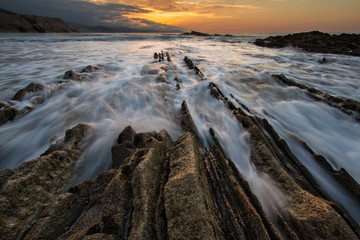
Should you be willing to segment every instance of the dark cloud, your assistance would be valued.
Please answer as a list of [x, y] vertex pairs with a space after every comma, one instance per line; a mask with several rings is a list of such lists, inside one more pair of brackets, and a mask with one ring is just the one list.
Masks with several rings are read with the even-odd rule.
[[[149, 13], [149, 11], [136, 6], [112, 3], [95, 3], [79, 0], [0, 0], [0, 8], [19, 13], [53, 17], [58, 17], [68, 22], [76, 23], [91, 26], [103, 25], [109, 27], [124, 27], [160, 31], [158, 30], [164, 31], [168, 30], [173, 31], [177, 29], [172, 26], [156, 23], [142, 19], [139, 21], [135, 21], [132, 19], [127, 17], [128, 14], [145, 13]], [[144, 27], [144, 23], [146, 23], [146, 27]]]

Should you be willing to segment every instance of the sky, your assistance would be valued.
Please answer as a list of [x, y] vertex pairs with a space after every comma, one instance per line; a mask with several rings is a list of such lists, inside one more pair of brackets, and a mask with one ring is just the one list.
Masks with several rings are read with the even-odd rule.
[[6, 0], [0, 0], [0, 8], [20, 13], [55, 17], [59, 17], [68, 22], [73, 22], [87, 25], [122, 26], [145, 30], [166, 31], [187, 31], [192, 30], [210, 33], [276, 33], [299, 32], [317, 30], [325, 32], [360, 32], [360, 0], [130, 0]]

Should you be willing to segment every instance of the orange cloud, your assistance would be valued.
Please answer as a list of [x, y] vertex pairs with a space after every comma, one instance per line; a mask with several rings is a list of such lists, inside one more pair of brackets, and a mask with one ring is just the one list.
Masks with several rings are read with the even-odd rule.
[[[182, 27], [189, 30], [192, 29], [207, 32], [231, 33], [244, 32], [288, 32], [314, 30], [340, 32], [350, 31], [355, 32], [360, 32], [360, 16], [358, 12], [360, 8], [360, 0], [345, 0], [341, 1], [335, 0], [300, 0], [293, 1], [289, 0], [177, 0], [132, 0], [131, 4], [142, 9], [147, 10], [147, 12], [133, 12], [129, 13], [125, 16], [131, 19], [145, 19], [163, 24], [167, 24]], [[90, 0], [97, 2], [113, 2], [125, 4], [129, 4], [129, 1], [121, 0]]]

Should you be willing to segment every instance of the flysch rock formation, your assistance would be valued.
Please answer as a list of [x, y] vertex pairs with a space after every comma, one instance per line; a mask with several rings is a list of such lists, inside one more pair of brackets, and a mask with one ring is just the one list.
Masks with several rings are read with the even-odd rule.
[[[181, 115], [179, 125], [183, 130], [183, 135], [176, 139], [171, 139], [167, 131], [137, 133], [130, 125], [122, 130], [111, 149], [113, 163], [111, 168], [94, 178], [72, 185], [76, 172], [76, 162], [87, 147], [87, 139], [92, 135], [92, 126], [85, 124], [80, 124], [66, 131], [64, 139], [57, 144], [50, 146], [48, 150], [38, 158], [24, 163], [13, 170], [7, 169], [0, 172], [0, 236], [4, 239], [155, 239], [163, 240], [174, 239], [360, 239], [360, 227], [339, 204], [332, 201], [307, 170], [290, 150], [285, 140], [281, 139], [269, 122], [251, 114], [251, 109], [240, 103], [236, 107], [236, 98], [232, 94], [230, 99], [225, 96], [219, 87], [209, 82], [209, 93], [218, 100], [223, 102], [228, 111], [249, 134], [251, 143], [250, 159], [259, 174], [266, 175], [284, 198], [273, 207], [271, 219], [265, 212], [261, 203], [232, 160], [227, 156], [215, 130], [208, 128], [214, 143], [209, 148], [205, 148], [186, 101], [179, 106]], [[359, 185], [345, 170], [336, 171], [328, 169], [337, 181], [359, 200], [357, 192], [350, 189], [358, 189]], [[167, 58], [167, 63], [159, 64], [160, 70], [144, 67], [143, 74], [153, 74], [156, 79], [162, 74], [164, 81], [169, 82], [165, 70], [173, 64]], [[330, 168], [325, 158], [313, 152], [314, 159], [322, 163], [323, 168]], [[161, 55], [161, 61], [165, 61], [166, 54], [157, 53], [156, 62]], [[311, 149], [304, 141], [304, 146], [310, 153]]]
[[288, 86], [294, 86], [307, 91], [308, 95], [317, 100], [325, 103], [332, 107], [334, 107], [349, 115], [353, 117], [357, 120], [360, 121], [360, 104], [358, 101], [341, 97], [334, 96], [330, 94], [326, 93], [323, 92], [315, 88], [306, 86], [289, 79], [283, 74], [278, 75], [276, 74], [272, 76], [284, 84]]
[[19, 14], [4, 10], [0, 8], [0, 32], [20, 32], [24, 33], [28, 32], [43, 33], [66, 33], [77, 32], [76, 30], [66, 24], [62, 19], [58, 18], [47, 17], [31, 15]]

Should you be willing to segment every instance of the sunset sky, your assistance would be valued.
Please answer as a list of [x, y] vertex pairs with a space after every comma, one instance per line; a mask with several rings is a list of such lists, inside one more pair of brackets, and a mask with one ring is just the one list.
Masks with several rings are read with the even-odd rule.
[[140, 29], [169, 30], [193, 30], [211, 33], [264, 33], [295, 32], [317, 30], [328, 32], [360, 32], [360, 0], [228, 0], [107, 0], [0, 0], [0, 8], [23, 13], [60, 17], [67, 21], [91, 25], [126, 26]]

